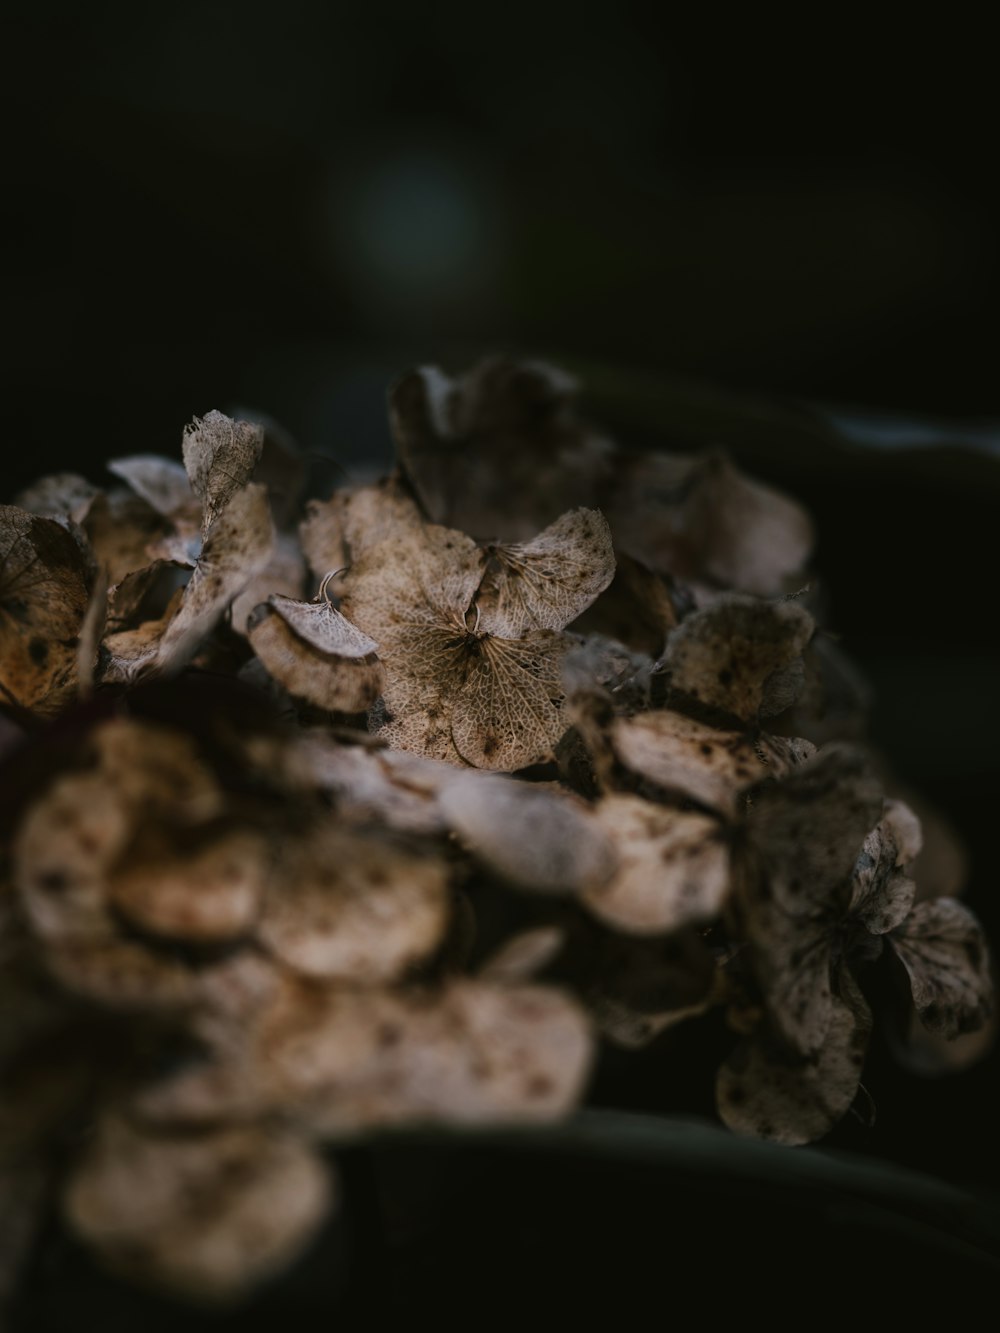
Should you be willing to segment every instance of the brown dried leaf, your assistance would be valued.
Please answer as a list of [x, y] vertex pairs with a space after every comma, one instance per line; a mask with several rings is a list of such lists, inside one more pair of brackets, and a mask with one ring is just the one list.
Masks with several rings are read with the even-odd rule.
[[715, 600], [711, 605], [687, 617], [669, 636], [661, 665], [668, 674], [671, 693], [690, 703], [750, 722], [782, 711], [795, 701], [798, 677], [788, 669], [797, 664], [815, 629], [810, 614], [794, 600], [771, 603], [733, 594]]
[[202, 504], [202, 535], [206, 537], [214, 523], [237, 493], [245, 488], [261, 456], [264, 438], [263, 428], [258, 424], [246, 421], [235, 421], [214, 409], [203, 418], [194, 418], [184, 429], [182, 440], [182, 453], [191, 488]]
[[716, 1091], [719, 1113], [727, 1126], [739, 1133], [792, 1145], [810, 1143], [826, 1134], [848, 1111], [857, 1092], [872, 1022], [867, 1004], [848, 972], [844, 971], [842, 994], [831, 996], [831, 1017], [824, 1043], [810, 1059], [792, 1060], [768, 1046], [762, 1037], [737, 1048], [719, 1070]]
[[274, 534], [266, 492], [259, 485], [249, 485], [228, 496], [228, 503], [208, 531], [203, 549], [175, 614], [165, 630], [158, 649], [157, 662], [161, 668], [177, 669], [186, 663], [228, 606], [254, 575], [265, 567], [272, 553]]
[[76, 682], [77, 641], [90, 599], [91, 572], [77, 542], [61, 523], [11, 506], [0, 506], [0, 697], [8, 703], [50, 717], [72, 697]]
[[381, 694], [385, 675], [376, 655], [376, 643], [350, 623], [327, 600], [304, 602], [273, 595], [268, 604], [257, 607], [248, 624], [248, 635], [253, 648], [270, 674], [295, 697], [331, 711], [353, 713], [367, 710]]
[[478, 593], [477, 604], [482, 615], [482, 628], [504, 638], [517, 638], [532, 628], [562, 629], [584, 611], [610, 583], [614, 575], [615, 562], [610, 530], [600, 510], [581, 508], [567, 512], [529, 542], [489, 547], [492, 559]]
[[66, 1187], [64, 1207], [69, 1224], [106, 1264], [134, 1280], [164, 1287], [196, 1299], [216, 1301], [235, 1298], [292, 1262], [324, 1218], [335, 1197], [327, 1169], [317, 1154], [298, 1138], [255, 1127], [240, 1127], [174, 1137], [150, 1133], [115, 1115], [105, 1115]]
[[599, 890], [614, 873], [619, 861], [611, 838], [583, 802], [567, 793], [505, 778], [476, 778], [457, 777], [440, 794], [440, 805], [446, 820], [472, 854], [500, 878], [522, 889], [555, 894]]
[[782, 778], [806, 761], [814, 749], [809, 742], [762, 735], [756, 740], [742, 733], [717, 730], [671, 711], [654, 711], [631, 718], [615, 718], [611, 724], [610, 737], [615, 755], [627, 768], [666, 791], [687, 797], [724, 814], [734, 814], [740, 806], [740, 795], [746, 788], [770, 778]]
[[989, 953], [981, 926], [969, 909], [955, 899], [942, 898], [917, 904], [902, 925], [893, 932], [889, 942], [908, 973], [914, 1005], [921, 1020], [930, 1031], [949, 1037], [976, 1031], [985, 1024], [993, 1011], [993, 989]]
[[390, 418], [398, 456], [428, 515], [436, 522], [452, 524], [481, 538], [516, 542], [528, 538], [566, 509], [579, 505], [592, 505], [609, 473], [610, 442], [576, 419], [574, 408], [577, 385], [567, 374], [538, 362], [515, 362], [497, 356], [481, 362], [462, 378], [453, 382], [435, 368], [422, 368], [401, 378], [390, 390]]
[[718, 821], [708, 816], [665, 808], [634, 796], [614, 794], [601, 798], [594, 811], [618, 852], [618, 870], [608, 882], [587, 887], [582, 894], [585, 905], [598, 917], [615, 928], [634, 934], [664, 934], [691, 923], [708, 921], [720, 913], [728, 895], [730, 882], [729, 851]]
[[436, 950], [445, 935], [449, 911], [448, 879], [444, 862], [424, 849], [414, 850], [388, 842], [383, 834], [353, 833], [326, 824], [283, 848], [258, 930], [260, 941], [283, 963], [306, 976], [367, 985], [395, 981]]

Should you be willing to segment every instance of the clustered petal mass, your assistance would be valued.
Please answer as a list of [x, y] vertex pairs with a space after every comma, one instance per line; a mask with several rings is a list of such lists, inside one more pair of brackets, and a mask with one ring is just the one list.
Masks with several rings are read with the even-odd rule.
[[0, 1077], [0, 1201], [19, 1221], [0, 1234], [0, 1281], [8, 1287], [47, 1207], [118, 1273], [198, 1299], [225, 1300], [290, 1264], [339, 1199], [329, 1146], [382, 1126], [549, 1122], [581, 1103], [599, 1039], [671, 1062], [671, 1030], [714, 1012], [733, 1033], [715, 1080], [719, 1116], [736, 1131], [793, 1144], [822, 1138], [856, 1102], [870, 1036], [879, 1022], [916, 1065], [989, 1030], [992, 1000], [990, 953], [973, 913], [955, 897], [957, 856], [932, 813], [924, 822], [886, 787], [863, 737], [863, 703], [849, 666], [817, 625], [807, 583], [812, 524], [796, 502], [744, 476], [728, 458], [628, 451], [578, 417], [573, 380], [548, 366], [492, 358], [456, 380], [428, 368], [407, 374], [389, 393], [398, 464], [391, 476], [300, 504], [305, 464], [278, 426], [210, 413], [184, 429], [180, 461], [140, 454], [111, 461], [107, 486], [69, 473], [43, 478], [0, 509]]

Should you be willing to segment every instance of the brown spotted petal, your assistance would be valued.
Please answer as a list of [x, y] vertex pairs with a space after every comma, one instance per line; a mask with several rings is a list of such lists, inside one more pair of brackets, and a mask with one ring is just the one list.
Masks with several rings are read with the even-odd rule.
[[176, 669], [186, 663], [229, 605], [255, 574], [265, 567], [273, 551], [274, 533], [266, 492], [261, 486], [251, 484], [234, 493], [209, 530], [200, 556], [175, 614], [166, 629], [158, 649], [157, 662], [160, 667]]
[[265, 884], [268, 850], [263, 838], [243, 830], [213, 835], [198, 849], [175, 848], [168, 838], [149, 836], [132, 851], [110, 881], [110, 899], [116, 909], [135, 926], [154, 935], [201, 943], [219, 942], [247, 935], [257, 916]]
[[873, 935], [883, 935], [899, 926], [905, 919], [913, 906], [916, 884], [897, 867], [902, 854], [896, 839], [894, 827], [884, 819], [866, 837], [854, 869], [850, 911], [858, 916]]
[[237, 493], [246, 486], [262, 453], [264, 438], [264, 428], [255, 422], [233, 420], [214, 409], [203, 418], [194, 418], [184, 429], [182, 440], [182, 453], [191, 488], [202, 504], [202, 536], [207, 535], [212, 525]]
[[719, 1070], [716, 1086], [718, 1110], [724, 1122], [738, 1133], [792, 1145], [814, 1142], [832, 1129], [848, 1111], [856, 1095], [872, 1023], [870, 1011], [859, 989], [845, 970], [841, 993], [832, 997], [831, 1018], [823, 1045], [809, 1058], [790, 1059], [782, 1049], [769, 1046], [763, 1035], [737, 1048]]
[[718, 730], [666, 709], [613, 720], [610, 731], [611, 744], [617, 758], [628, 769], [666, 791], [682, 796], [725, 814], [734, 814], [739, 807], [742, 791], [769, 778], [783, 778], [806, 760], [814, 749], [808, 741], [765, 736], [754, 739], [740, 732]]
[[294, 696], [324, 709], [350, 713], [366, 711], [380, 695], [385, 675], [376, 655], [377, 644], [326, 601], [304, 602], [277, 595], [255, 610], [247, 626], [250, 644], [270, 674]]
[[993, 990], [988, 949], [980, 924], [970, 910], [955, 899], [942, 898], [918, 903], [904, 922], [890, 937], [890, 943], [908, 973], [914, 1005], [923, 1024], [930, 1030], [949, 1038], [975, 1031], [984, 1025], [993, 1010]]
[[670, 634], [661, 664], [668, 676], [671, 693], [692, 704], [747, 721], [781, 712], [795, 700], [797, 682], [788, 669], [799, 660], [813, 633], [815, 625], [809, 613], [794, 600], [772, 603], [737, 595], [722, 597], [684, 619]]
[[48, 716], [56, 713], [73, 695], [76, 684], [77, 639], [90, 599], [92, 572], [74, 536], [56, 519], [40, 517], [13, 506], [0, 506], [0, 701]]
[[469, 780], [462, 775], [449, 784], [441, 793], [440, 804], [447, 822], [470, 852], [495, 875], [522, 889], [554, 894], [599, 891], [614, 874], [618, 861], [613, 839], [584, 803], [569, 794], [523, 782], [496, 777]]
[[280, 1110], [326, 1135], [347, 1135], [382, 1125], [423, 1124], [484, 1124], [550, 1120], [566, 1114], [579, 1100], [592, 1058], [590, 1026], [578, 1005], [560, 991], [546, 987], [490, 984], [484, 981], [456, 980], [440, 992], [424, 994], [297, 985], [281, 991], [243, 1032], [242, 1044], [227, 1056], [192, 1067], [141, 1093], [141, 1114], [161, 1121], [200, 1123], [224, 1117], [245, 1117]]
[[868, 834], [882, 814], [882, 790], [869, 757], [861, 750], [838, 744], [825, 747], [778, 782], [758, 793], [747, 821], [747, 833], [765, 869], [774, 897], [794, 914], [801, 912], [804, 904], [814, 908], [847, 907], [850, 900], [850, 883], [855, 864]]
[[630, 795], [612, 794], [601, 798], [594, 811], [618, 853], [618, 870], [604, 883], [586, 888], [582, 897], [589, 910], [612, 927], [634, 934], [665, 934], [689, 923], [709, 921], [720, 913], [728, 895], [730, 881], [729, 852], [718, 821], [705, 815], [666, 808]]
[[482, 628], [505, 638], [517, 638], [531, 628], [561, 629], [579, 616], [610, 584], [616, 568], [610, 530], [600, 510], [579, 508], [566, 513], [529, 542], [489, 547], [493, 559], [477, 596]]
[[215, 1301], [234, 1299], [292, 1262], [325, 1217], [335, 1197], [327, 1168], [317, 1154], [297, 1137], [249, 1126], [176, 1136], [146, 1131], [117, 1116], [105, 1115], [66, 1186], [63, 1207], [70, 1225], [107, 1265], [131, 1279], [169, 1289], [192, 1298]]
[[47, 945], [43, 961], [48, 974], [66, 991], [102, 1008], [129, 1013], [176, 1013], [193, 1009], [200, 999], [198, 974], [180, 959], [130, 940], [111, 936], [107, 938], [55, 939]]
[[259, 940], [281, 962], [304, 976], [375, 985], [393, 981], [427, 958], [439, 945], [447, 929], [450, 899], [445, 864], [431, 852], [396, 845], [382, 837], [351, 832], [327, 825], [291, 843], [280, 857], [270, 885], [258, 931]]

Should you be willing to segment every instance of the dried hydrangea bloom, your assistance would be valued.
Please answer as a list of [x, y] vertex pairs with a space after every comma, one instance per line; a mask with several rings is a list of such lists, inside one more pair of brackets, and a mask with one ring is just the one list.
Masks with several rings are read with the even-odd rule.
[[427, 513], [434, 522], [453, 525], [484, 540], [521, 541], [573, 505], [593, 505], [610, 472], [611, 442], [581, 422], [575, 414], [576, 381], [563, 372], [538, 362], [517, 362], [497, 357], [482, 361], [460, 380], [452, 380], [433, 367], [409, 372], [390, 390], [390, 418], [399, 460]]
[[804, 508], [779, 492], [745, 476], [723, 455], [684, 456], [661, 453], [634, 453], [619, 468], [615, 490], [607, 512], [620, 549], [657, 571], [685, 578], [699, 578], [723, 587], [764, 597], [784, 592], [789, 581], [799, 577], [815, 541], [811, 522]]
[[329, 602], [324, 584], [317, 599], [309, 603], [274, 594], [253, 612], [247, 627], [250, 644], [270, 674], [294, 697], [329, 711], [362, 712], [372, 706], [383, 690], [384, 670], [377, 656], [377, 644], [349, 621]]
[[458, 979], [437, 990], [416, 993], [287, 983], [235, 1029], [213, 1059], [185, 1070], [143, 1092], [137, 1106], [143, 1116], [169, 1123], [202, 1123], [282, 1112], [313, 1132], [337, 1137], [380, 1126], [404, 1124], [475, 1124], [544, 1121], [562, 1116], [578, 1101], [593, 1054], [589, 1025], [581, 1008], [565, 994], [550, 988]]
[[55, 519], [36, 516], [13, 506], [0, 506], [0, 698], [7, 704], [47, 716], [59, 710], [76, 691], [77, 640], [90, 599], [94, 574], [75, 537]]
[[667, 675], [670, 699], [748, 722], [782, 712], [795, 701], [801, 681], [801, 657], [816, 628], [810, 614], [795, 601], [767, 602], [744, 596], [731, 595], [719, 598], [704, 609], [689, 615], [670, 633], [659, 668]]
[[617, 870], [618, 860], [614, 839], [584, 803], [568, 793], [499, 777], [468, 781], [463, 776], [445, 787], [439, 801], [445, 820], [471, 854], [500, 879], [519, 888], [552, 894], [598, 892]]
[[413, 966], [427, 959], [442, 942], [448, 923], [450, 900], [445, 863], [427, 847], [399, 845], [372, 832], [349, 831], [328, 823], [284, 843], [273, 872], [258, 930], [259, 941], [282, 963], [304, 976], [359, 984], [383, 984], [402, 978]]
[[176, 1136], [147, 1130], [111, 1113], [102, 1119], [66, 1186], [62, 1208], [71, 1227], [108, 1266], [133, 1279], [204, 1300], [226, 1300], [238, 1297], [291, 1262], [300, 1253], [336, 1200], [331, 1177], [321, 1158], [300, 1138], [251, 1125]]
[[703, 814], [664, 807], [632, 795], [608, 794], [596, 804], [595, 815], [617, 852], [617, 871], [604, 882], [586, 887], [581, 895], [587, 908], [611, 927], [634, 934], [665, 934], [695, 922], [704, 923], [720, 915], [728, 896], [730, 884], [729, 848], [721, 822]]
[[[561, 712], [563, 697], [559, 663], [572, 644], [553, 627], [520, 629], [516, 639], [505, 632], [531, 615], [530, 600], [505, 598], [495, 618], [473, 605], [486, 570], [486, 555], [467, 536], [430, 524], [366, 550], [348, 573], [343, 609], [346, 616], [378, 642], [386, 673], [382, 710], [375, 718], [376, 732], [395, 747], [481, 768], [512, 770], [546, 759], [567, 727]], [[582, 561], [575, 577], [581, 582], [576, 608], [580, 610], [594, 578], [592, 567], [606, 562], [607, 552], [602, 546], [581, 548], [576, 535], [590, 520], [579, 517], [563, 535], [572, 559]], [[551, 620], [556, 615], [547, 604], [545, 614]]]

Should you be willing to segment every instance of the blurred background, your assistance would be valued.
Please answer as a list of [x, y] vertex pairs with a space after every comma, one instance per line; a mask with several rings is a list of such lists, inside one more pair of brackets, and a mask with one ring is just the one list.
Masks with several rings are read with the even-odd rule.
[[[999, 483], [997, 122], [990, 47], [976, 32], [914, 27], [882, 34], [843, 15], [765, 31], [755, 9], [738, 18], [616, 6], [283, 3], [59, 4], [9, 4], [3, 79], [5, 397], [3, 471], [5, 499], [38, 473], [72, 467], [100, 481], [104, 458], [139, 451], [178, 452], [181, 428], [192, 415], [246, 404], [280, 419], [312, 454], [332, 460], [326, 488], [360, 464], [389, 457], [385, 388], [408, 365], [435, 360], [457, 372], [491, 349], [546, 357], [581, 371], [593, 413], [623, 438], [655, 447], [726, 446], [752, 470], [796, 493], [815, 511], [832, 626], [875, 685], [875, 735], [903, 776], [937, 802], [957, 825], [973, 855], [972, 901], [1000, 940], [992, 837], [1000, 776], [993, 574]], [[1000, 1111], [995, 1060], [952, 1083], [917, 1085], [907, 1076], [876, 1075], [879, 1119], [863, 1146], [956, 1178], [979, 1179]]]

